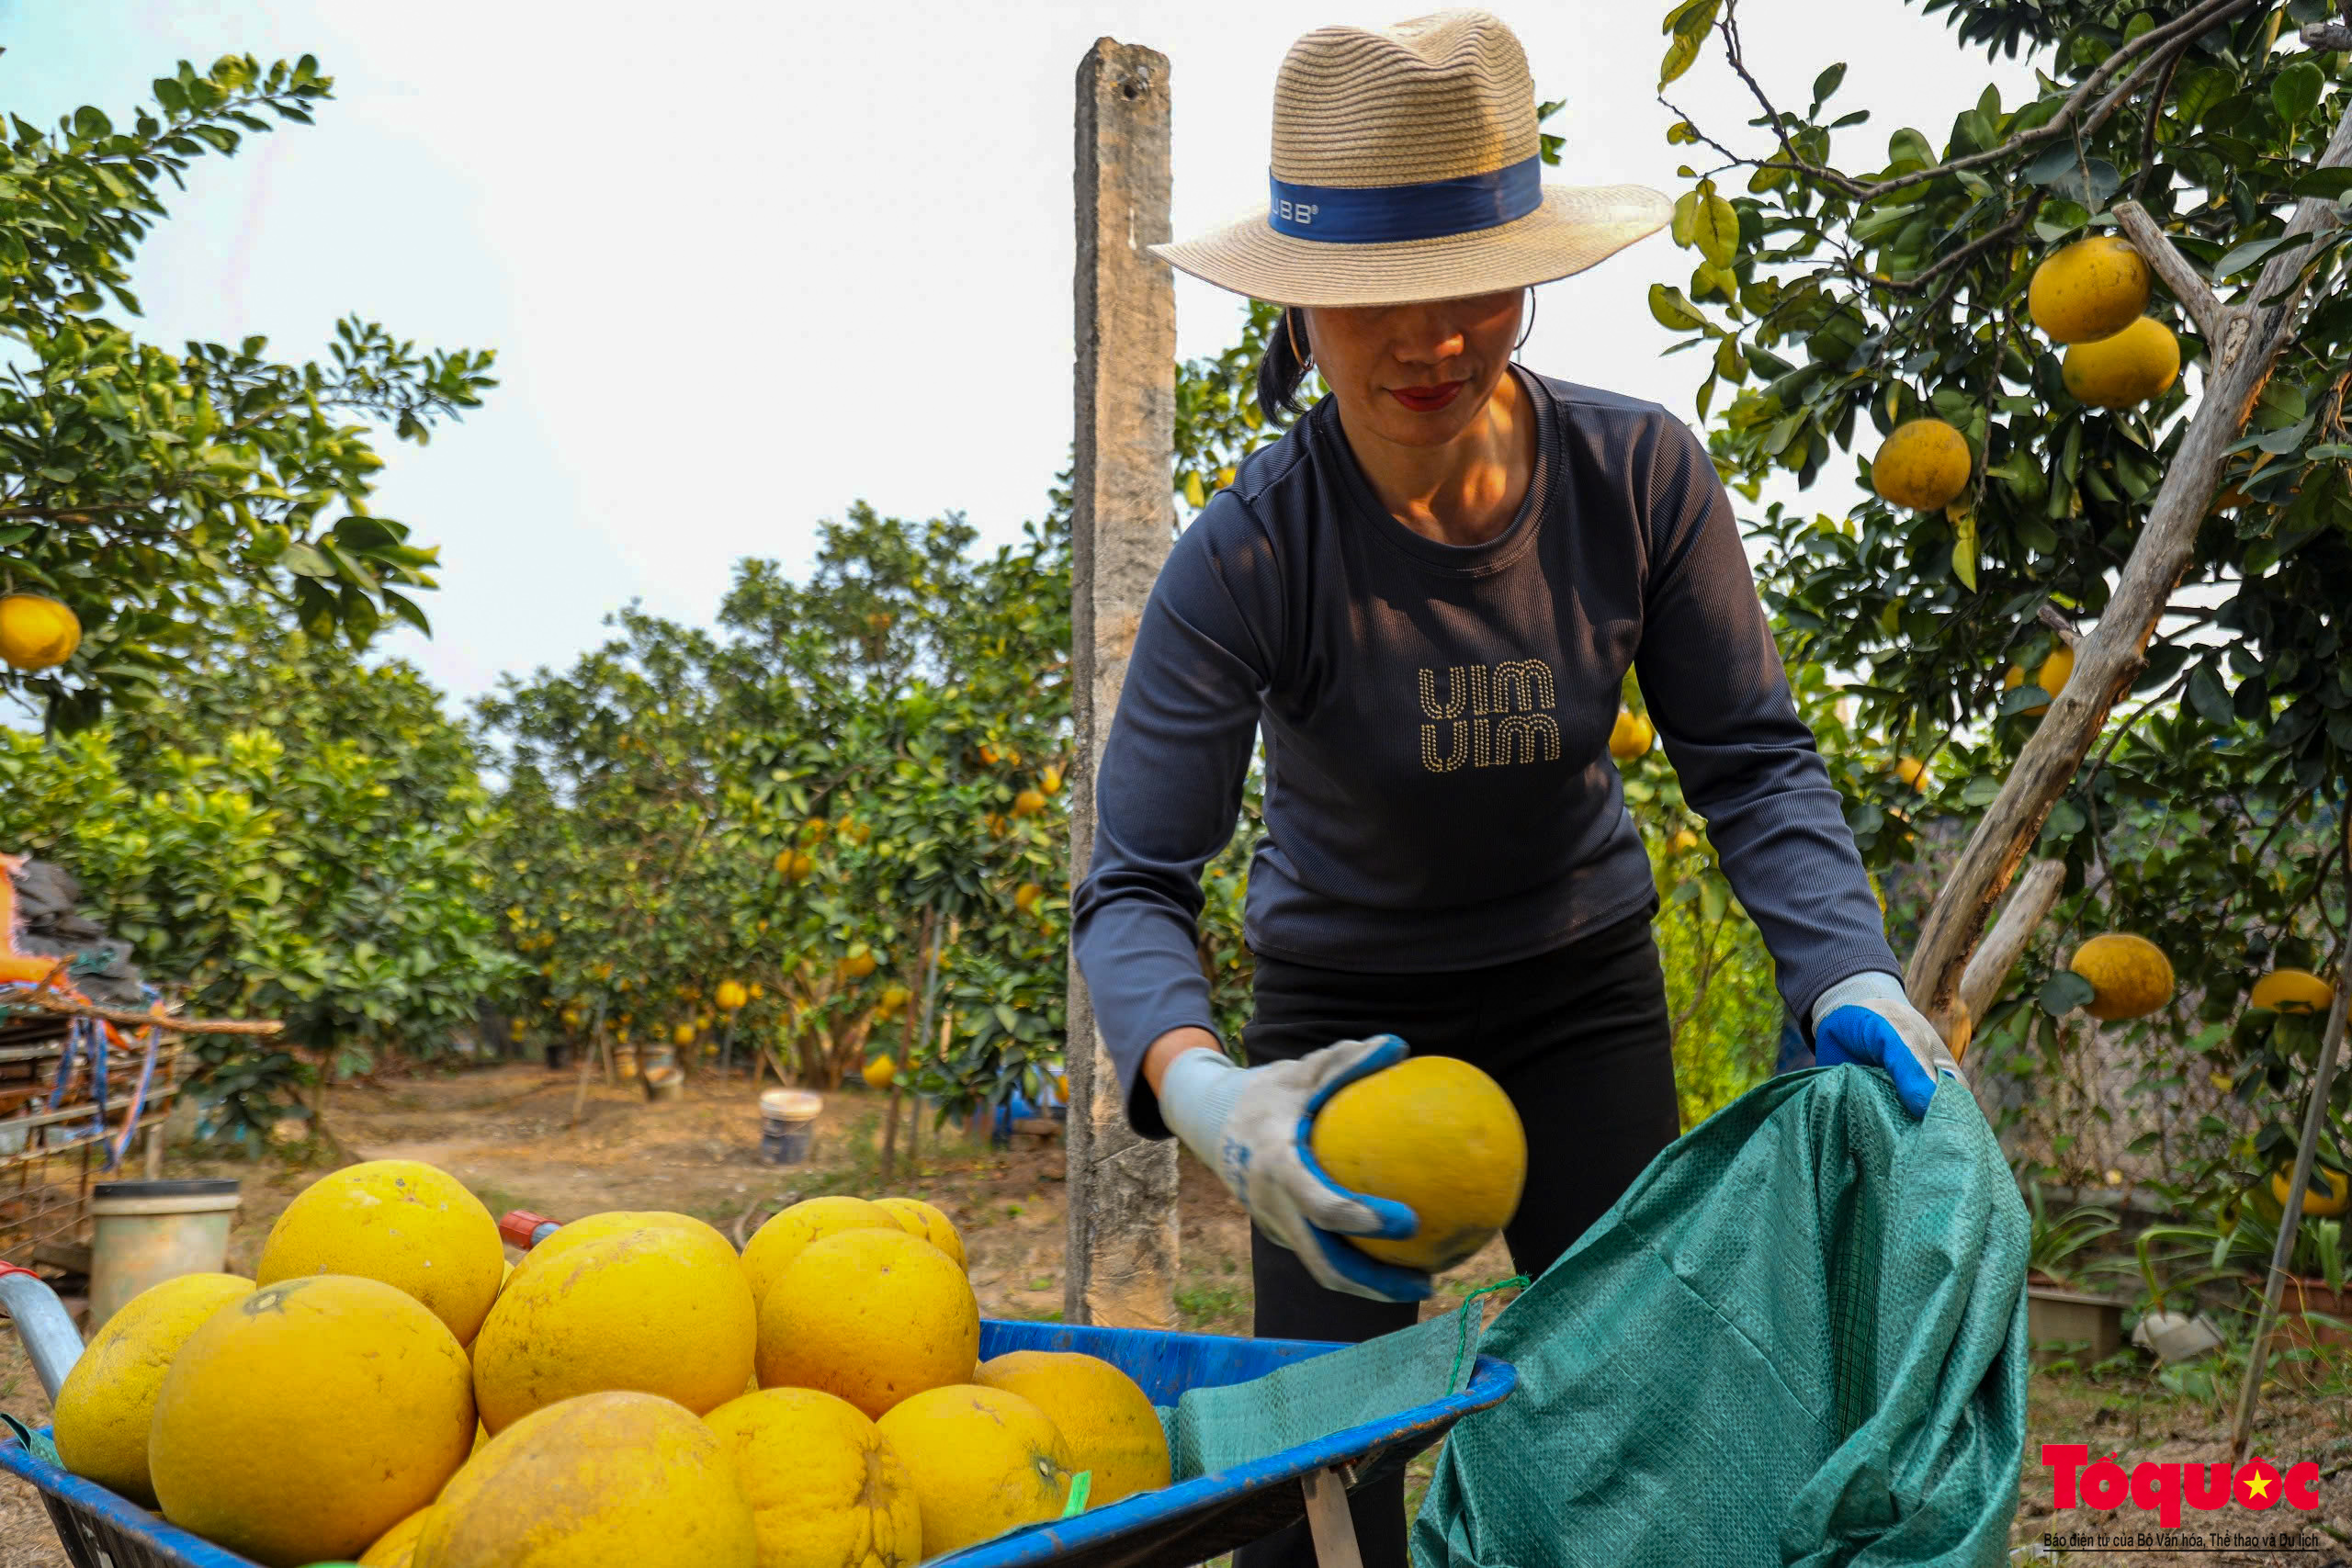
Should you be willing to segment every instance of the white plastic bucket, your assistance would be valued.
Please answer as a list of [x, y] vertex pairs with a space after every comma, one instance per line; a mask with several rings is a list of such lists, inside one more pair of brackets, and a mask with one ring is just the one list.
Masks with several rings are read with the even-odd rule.
[[159, 1282], [186, 1274], [223, 1270], [231, 1223], [241, 1201], [234, 1179], [104, 1182], [94, 1185], [90, 1209], [94, 1220], [88, 1325], [94, 1334], [128, 1301]]

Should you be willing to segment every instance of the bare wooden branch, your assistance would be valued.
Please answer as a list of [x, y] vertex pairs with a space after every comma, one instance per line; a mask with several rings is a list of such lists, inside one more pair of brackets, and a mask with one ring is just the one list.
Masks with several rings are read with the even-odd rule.
[[40, 989], [18, 993], [0, 994], [0, 1012], [12, 1008], [32, 1007], [58, 1015], [90, 1018], [139, 1028], [156, 1027], [172, 1032], [191, 1033], [267, 1035], [282, 1032], [283, 1023], [276, 1021], [237, 1021], [187, 1019], [165, 1014], [102, 1007]]
[[2042, 624], [2053, 631], [2070, 650], [2077, 649], [2081, 641], [2081, 635], [2075, 626], [2058, 612], [2054, 606], [2045, 602], [2038, 609], [2037, 617]]
[[[2199, 407], [2182, 438], [2104, 614], [2078, 648], [2074, 675], [2053, 700], [1993, 804], [1986, 810], [1924, 922], [1905, 980], [1915, 1005], [1941, 1026], [1957, 1011], [1962, 974], [1992, 908], [2092, 747], [2113, 705], [2144, 667], [2143, 651], [2189, 561], [2227, 448], [2242, 430], [2260, 386], [2293, 333], [2304, 285], [2288, 283], [2300, 265], [2293, 253], [2271, 258], [2214, 352]], [[2314, 197], [2302, 200], [2287, 230], [2288, 239], [2337, 220], [2335, 200]], [[2316, 167], [2352, 164], [2352, 115], [2340, 120]]]
[[1984, 944], [1968, 962], [1960, 987], [1960, 997], [1972, 1021], [1984, 1017], [2005, 988], [2009, 974], [2064, 889], [2065, 864], [2053, 859], [2035, 862], [2019, 879]]
[[2299, 39], [2307, 48], [2324, 51], [2340, 51], [2352, 50], [2352, 26], [2341, 21], [2326, 21], [2306, 24], [2300, 29]]
[[2155, 224], [2138, 201], [2121, 201], [2110, 209], [2131, 243], [2172, 294], [2189, 313], [2200, 336], [2217, 350], [2226, 336], [2232, 310], [2214, 295], [2203, 277]]

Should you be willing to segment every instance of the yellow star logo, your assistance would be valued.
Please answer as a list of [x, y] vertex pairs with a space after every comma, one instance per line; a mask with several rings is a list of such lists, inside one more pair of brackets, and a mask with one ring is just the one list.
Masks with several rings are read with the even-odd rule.
[[2270, 1477], [2259, 1473], [2246, 1478], [2245, 1484], [2250, 1500], [2258, 1501], [2267, 1499], [2272, 1481]]

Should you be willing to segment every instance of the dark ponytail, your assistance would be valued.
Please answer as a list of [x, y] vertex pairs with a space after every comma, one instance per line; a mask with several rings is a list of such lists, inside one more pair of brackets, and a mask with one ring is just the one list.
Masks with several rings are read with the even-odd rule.
[[1312, 367], [1310, 360], [1302, 360], [1294, 348], [1294, 335], [1300, 345], [1307, 343], [1304, 308], [1284, 307], [1270, 336], [1267, 350], [1259, 368], [1257, 394], [1260, 411], [1270, 423], [1282, 423], [1303, 412], [1295, 399]]

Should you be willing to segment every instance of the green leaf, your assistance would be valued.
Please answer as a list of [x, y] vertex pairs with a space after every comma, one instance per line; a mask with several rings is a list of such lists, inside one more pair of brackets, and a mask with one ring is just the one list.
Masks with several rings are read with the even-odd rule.
[[2182, 72], [2176, 82], [2172, 96], [2173, 114], [2183, 126], [2194, 126], [2215, 107], [2223, 101], [2236, 89], [2235, 73], [2221, 68], [2208, 66]]
[[2044, 1011], [2054, 1017], [2061, 1016], [2090, 1002], [2097, 995], [2096, 989], [2086, 978], [2068, 968], [2052, 975], [2041, 989], [2038, 1001]]
[[1663, 284], [1652, 284], [1647, 294], [1649, 308], [1655, 320], [1670, 330], [1684, 332], [1696, 330], [1705, 325], [1705, 319], [1679, 289]]
[[1729, 200], [1711, 193], [1704, 197], [1694, 216], [1692, 233], [1696, 246], [1706, 259], [1719, 268], [1730, 266], [1737, 247], [1739, 226], [1738, 216]]
[[1685, 0], [1667, 15], [1663, 29], [1672, 36], [1661, 63], [1658, 87], [1660, 91], [1682, 75], [1698, 59], [1720, 7], [1721, 0]]
[[1847, 63], [1840, 62], [1828, 66], [1816, 76], [1812, 87], [1812, 102], [1815, 109], [1834, 95], [1841, 84], [1847, 70]]
[[301, 577], [324, 579], [335, 576], [335, 566], [311, 544], [298, 540], [288, 543], [279, 559], [288, 570]]
[[2228, 728], [2235, 724], [2235, 713], [2229, 694], [2213, 662], [2210, 659], [2200, 662], [2192, 672], [2188, 684], [2187, 696], [2188, 703], [2199, 716], [2218, 728]]
[[2320, 67], [2310, 60], [2301, 60], [2290, 64], [2273, 79], [2270, 88], [2271, 104], [2283, 120], [2291, 125], [2304, 118], [2317, 106], [2326, 78]]
[[2352, 166], [2340, 165], [2309, 170], [2290, 180], [2288, 188], [2296, 197], [2338, 199], [2352, 189]]
[[1952, 520], [1954, 536], [1952, 565], [1954, 574], [1965, 588], [1973, 592], [1977, 587], [1978, 540], [1976, 520], [1972, 508]]

